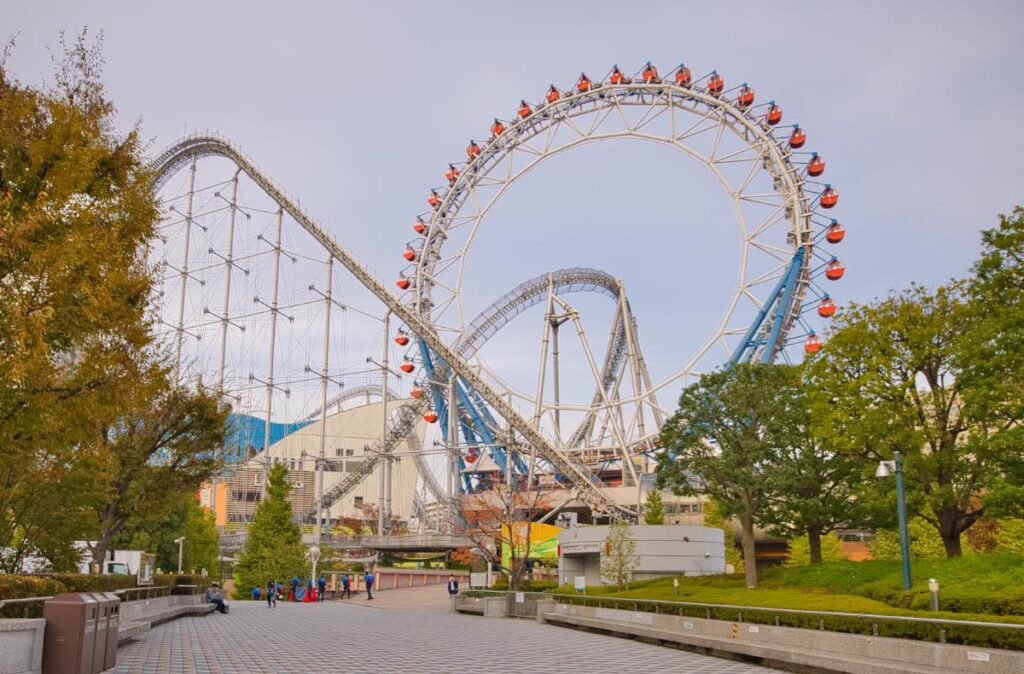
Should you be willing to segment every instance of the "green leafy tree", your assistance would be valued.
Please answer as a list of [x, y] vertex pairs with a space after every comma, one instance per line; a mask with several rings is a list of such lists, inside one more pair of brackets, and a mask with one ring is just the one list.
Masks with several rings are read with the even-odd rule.
[[725, 517], [736, 517], [740, 524], [746, 582], [749, 588], [757, 585], [754, 528], [765, 517], [771, 502], [771, 473], [779, 458], [779, 448], [792, 445], [792, 425], [788, 420], [796, 391], [800, 386], [798, 370], [790, 366], [739, 364], [727, 370], [705, 375], [696, 383], [684, 389], [679, 401], [679, 409], [663, 428], [662, 441], [666, 451], [661, 454], [657, 469], [659, 486], [669, 485], [679, 494], [705, 494], [713, 497]]
[[[867, 305], [852, 305], [840, 318], [825, 350], [812, 366], [823, 395], [834, 402], [833, 420], [842, 433], [830, 438], [836, 448], [861, 458], [868, 467], [880, 459], [891, 459], [893, 451], [899, 450], [904, 458], [909, 509], [936, 529], [950, 557], [962, 555], [961, 534], [984, 514], [983, 496], [1007, 466], [1008, 454], [990, 441], [995, 429], [981, 407], [967, 403], [977, 393], [970, 379], [961, 377], [966, 336], [975, 308], [964, 298], [962, 285], [955, 283], [932, 291], [918, 285]], [[878, 491], [891, 497], [892, 488]]]
[[639, 559], [637, 555], [637, 544], [630, 525], [620, 520], [613, 520], [610, 525], [608, 534], [605, 540], [605, 548], [600, 557], [601, 574], [606, 583], [613, 585], [620, 591], [626, 589], [634, 571], [639, 565]]
[[254, 514], [244, 549], [234, 567], [234, 573], [239, 596], [244, 597], [249, 589], [255, 586], [264, 586], [270, 578], [286, 583], [293, 577], [303, 577], [309, 574], [310, 568], [301, 539], [300, 529], [294, 518], [288, 497], [292, 488], [287, 478], [287, 467], [278, 463], [269, 470], [266, 499], [260, 503]]
[[[920, 517], [916, 517], [909, 520], [908, 527], [910, 554], [912, 558], [923, 559], [940, 559], [947, 556], [942, 540], [933, 526]], [[899, 532], [895, 529], [878, 529], [876, 533], [876, 538], [868, 545], [873, 559], [888, 560], [901, 560], [901, 554]]]
[[662, 525], [665, 523], [664, 518], [664, 508], [662, 495], [660, 489], [653, 489], [648, 493], [644, 510], [644, 523], [650, 525]]
[[212, 576], [219, 576], [219, 535], [216, 529], [212, 513], [202, 507], [194, 493], [179, 495], [160, 515], [134, 516], [113, 539], [112, 546], [118, 549], [137, 549], [153, 553], [156, 557], [155, 567], [166, 570], [176, 569], [178, 560], [178, 546], [173, 540], [184, 535], [186, 541], [183, 550], [183, 569], [199, 571], [205, 567]]
[[967, 286], [973, 310], [962, 352], [960, 377], [964, 383], [964, 397], [971, 414], [985, 420], [990, 431], [987, 441], [989, 451], [1001, 457], [1001, 464], [985, 496], [986, 511], [992, 514], [1024, 517], [1024, 404], [1024, 302], [1024, 207], [1017, 206], [1010, 215], [1001, 215], [997, 227], [982, 231], [982, 250]]
[[833, 534], [823, 535], [819, 542], [818, 561], [813, 560], [809, 539], [805, 537], [792, 538], [788, 543], [789, 551], [783, 566], [788, 567], [801, 566], [818, 563], [844, 560], [846, 557], [842, 550], [841, 543], [837, 535]]
[[865, 472], [865, 462], [854, 455], [837, 450], [833, 438], [841, 427], [836, 424], [834, 403], [819, 394], [819, 382], [806, 375], [798, 388], [788, 388], [778, 393], [786, 404], [779, 422], [790, 427], [784, 435], [787, 441], [778, 447], [778, 454], [768, 478], [771, 484], [770, 507], [763, 516], [772, 532], [788, 539], [801, 535], [806, 536], [810, 563], [817, 564], [824, 560], [822, 541], [829, 533], [841, 528], [861, 527], [869, 520], [869, 507], [859, 493]]

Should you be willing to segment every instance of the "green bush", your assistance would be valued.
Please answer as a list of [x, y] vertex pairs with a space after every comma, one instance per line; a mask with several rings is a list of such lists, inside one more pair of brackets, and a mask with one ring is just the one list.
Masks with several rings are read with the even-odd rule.
[[[557, 581], [537, 580], [532, 580], [524, 579], [521, 584], [520, 591], [542, 592], [554, 589], [558, 587]], [[496, 579], [492, 589], [500, 591], [505, 591], [509, 589], [509, 582], [506, 577], [502, 576]]]

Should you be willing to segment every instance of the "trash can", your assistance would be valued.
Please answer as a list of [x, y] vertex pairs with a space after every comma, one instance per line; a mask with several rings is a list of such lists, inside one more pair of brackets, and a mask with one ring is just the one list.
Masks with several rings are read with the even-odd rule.
[[119, 596], [111, 592], [106, 592], [102, 593], [109, 602], [109, 617], [107, 637], [104, 665], [102, 669], [110, 669], [116, 666], [117, 659], [118, 637], [120, 621], [120, 606], [121, 600]]
[[92, 672], [98, 673], [108, 669], [104, 666], [106, 659], [106, 650], [107, 646], [111, 604], [103, 592], [92, 592], [87, 594], [97, 601], [97, 617], [92, 664]]
[[45, 620], [44, 643], [42, 674], [94, 674], [93, 663], [98, 602], [86, 593], [64, 593], [44, 602], [43, 616]]

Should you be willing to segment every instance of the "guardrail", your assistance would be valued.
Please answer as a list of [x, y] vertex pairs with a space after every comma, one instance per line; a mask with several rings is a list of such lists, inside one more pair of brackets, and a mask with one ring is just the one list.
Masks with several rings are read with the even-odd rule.
[[[167, 596], [171, 594], [171, 591], [174, 586], [141, 586], [143, 587], [126, 588], [113, 591], [117, 595], [124, 601], [132, 601], [142, 599], [149, 599], [154, 597]], [[140, 595], [130, 599], [129, 596], [137, 593]]]
[[[552, 599], [560, 603], [629, 610], [671, 615], [806, 628], [837, 632], [891, 636], [943, 643], [977, 643], [1024, 650], [1024, 623], [963, 620], [958, 619], [808, 610], [636, 598], [610, 597], [580, 594], [561, 594], [538, 592], [521, 592], [524, 601], [518, 603], [515, 591], [470, 590], [466, 596], [507, 596], [510, 616], [529, 617], [536, 615], [536, 600], [541, 599]], [[969, 638], [970, 634], [979, 630], [997, 630], [1006, 636], [994, 640], [999, 643]], [[914, 629], [894, 630], [899, 634], [891, 634], [893, 625], [932, 627], [929, 639], [914, 633]]]
[[[0, 612], [7, 606], [19, 605], [24, 604], [23, 618], [29, 618], [30, 609], [31, 605], [44, 602], [54, 597], [51, 596], [47, 596], [43, 597], [36, 597], [0, 600]], [[4, 617], [2, 613], [0, 613], [0, 620]]]

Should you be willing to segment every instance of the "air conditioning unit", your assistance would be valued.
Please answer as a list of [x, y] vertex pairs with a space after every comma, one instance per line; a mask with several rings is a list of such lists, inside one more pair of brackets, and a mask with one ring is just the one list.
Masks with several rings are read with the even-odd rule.
[[299, 489], [303, 489], [304, 485], [302, 481], [298, 481], [300, 482], [295, 482], [293, 485], [294, 488]]
[[262, 474], [256, 474], [254, 477], [254, 485], [258, 487], [262, 487], [264, 483]]

